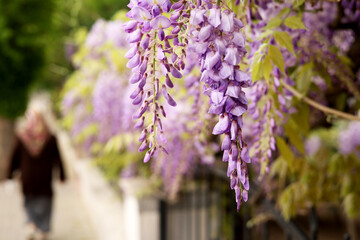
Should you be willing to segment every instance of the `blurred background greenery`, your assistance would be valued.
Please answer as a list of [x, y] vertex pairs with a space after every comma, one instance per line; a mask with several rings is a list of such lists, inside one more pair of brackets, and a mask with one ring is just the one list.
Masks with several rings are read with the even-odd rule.
[[109, 19], [114, 13], [120, 9], [125, 8], [128, 1], [122, 0], [104, 0], [102, 1], [92, 0], [14, 0], [10, 1], [6, 0], [0, 0], [0, 77], [2, 84], [0, 91], [0, 116], [13, 119], [22, 114], [25, 110], [28, 98], [30, 92], [44, 88], [53, 92], [59, 89], [65, 78], [72, 68], [68, 56], [76, 48], [72, 44], [72, 38], [73, 34], [80, 26], [89, 28], [98, 18]]

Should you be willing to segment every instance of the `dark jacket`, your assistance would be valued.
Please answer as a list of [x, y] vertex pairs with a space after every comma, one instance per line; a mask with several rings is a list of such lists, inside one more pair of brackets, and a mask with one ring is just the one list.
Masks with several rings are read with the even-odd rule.
[[8, 178], [12, 178], [13, 172], [17, 169], [19, 169], [21, 173], [21, 178], [22, 190], [24, 195], [31, 196], [53, 196], [52, 183], [52, 179], [53, 169], [56, 165], [60, 171], [60, 179], [65, 181], [65, 176], [63, 167], [56, 140], [55, 136], [51, 136], [47, 141], [39, 155], [35, 157], [33, 157], [19, 139], [17, 138], [16, 144], [11, 158], [11, 162], [8, 175]]

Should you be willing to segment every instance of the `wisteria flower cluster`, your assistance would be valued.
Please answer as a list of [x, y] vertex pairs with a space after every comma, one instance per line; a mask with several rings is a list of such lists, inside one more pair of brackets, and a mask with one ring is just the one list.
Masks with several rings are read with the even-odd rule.
[[119, 106], [130, 105], [129, 97], [133, 87], [129, 85], [127, 81], [128, 73], [121, 66], [122, 59], [115, 58], [113, 53], [120, 54], [128, 49], [128, 45], [125, 34], [121, 27], [123, 22], [119, 20], [106, 22], [100, 18], [94, 25], [84, 41], [79, 50], [73, 57], [74, 61], [74, 65], [78, 68], [69, 78], [63, 91], [62, 109], [62, 113], [65, 117], [64, 122], [68, 124], [72, 135], [84, 146], [85, 150], [88, 154], [94, 153], [94, 148], [103, 146], [113, 137], [119, 134], [128, 132], [133, 126], [131, 119], [131, 115], [133, 110], [131, 107], [119, 108]]
[[[199, 1], [194, 5], [183, 0], [172, 4], [168, 1], [133, 1], [129, 4], [130, 10], [127, 16], [132, 19], [123, 27], [128, 34], [128, 41], [133, 45], [126, 55], [129, 60], [127, 66], [132, 69], [131, 83], [137, 83], [138, 87], [131, 96], [135, 105], [140, 105], [140, 109], [133, 117], [139, 120], [135, 127], [141, 128], [149, 118], [150, 125], [145, 126], [139, 139], [142, 143], [139, 149], [141, 151], [148, 149], [143, 162], [148, 162], [158, 149], [168, 153], [165, 147], [166, 140], [160, 116], [167, 117], [160, 100], [160, 96], [164, 98], [170, 106], [176, 106], [174, 99], [168, 92], [168, 88], [172, 88], [174, 84], [171, 78], [182, 78], [181, 71], [185, 69], [185, 57], [190, 52], [195, 52], [199, 59], [201, 74], [200, 80], [206, 85], [204, 93], [210, 97], [210, 104], [209, 113], [219, 115], [219, 120], [212, 131], [214, 135], [225, 135], [221, 147], [224, 152], [223, 161], [228, 161], [228, 175], [231, 180], [231, 188], [235, 190], [239, 209], [242, 199], [247, 202], [249, 186], [249, 182], [246, 163], [250, 163], [250, 159], [248, 149], [242, 138], [242, 115], [247, 111], [247, 100], [242, 88], [250, 87], [251, 79], [247, 74], [240, 70], [239, 64], [246, 53], [245, 46], [245, 39], [240, 30], [244, 25], [223, 2]], [[167, 12], [171, 13], [170, 18], [166, 17]]]

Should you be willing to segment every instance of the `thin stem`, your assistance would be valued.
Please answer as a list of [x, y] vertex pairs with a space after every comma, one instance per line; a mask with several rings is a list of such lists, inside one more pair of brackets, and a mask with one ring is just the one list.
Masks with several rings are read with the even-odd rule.
[[348, 120], [355, 121], [360, 121], [360, 117], [357, 117], [357, 116], [333, 109], [320, 104], [317, 102], [312, 100], [296, 90], [295, 88], [289, 85], [283, 81], [281, 81], [281, 84], [287, 89], [291, 92], [298, 98], [302, 100], [311, 106], [327, 114], [331, 114]]

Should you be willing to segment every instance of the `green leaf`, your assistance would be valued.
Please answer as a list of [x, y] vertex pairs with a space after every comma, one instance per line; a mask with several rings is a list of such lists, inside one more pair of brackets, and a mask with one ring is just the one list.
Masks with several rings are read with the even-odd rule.
[[273, 17], [275, 18], [270, 19], [267, 24], [263, 29], [270, 29], [280, 26], [282, 22], [282, 21], [283, 20], [278, 17]]
[[254, 82], [261, 79], [263, 75], [263, 67], [262, 54], [258, 54], [256, 55], [255, 56], [253, 62], [250, 68], [252, 78], [253, 82]]
[[296, 86], [300, 93], [306, 94], [308, 91], [310, 87], [311, 81], [311, 79], [313, 75], [313, 70], [312, 72], [313, 67], [313, 63], [311, 62], [309, 62], [304, 65], [298, 68], [295, 73], [296, 75]]
[[293, 7], [296, 8], [300, 6], [304, 3], [305, 3], [305, 0], [294, 0], [293, 3], [294, 1]]
[[359, 208], [359, 195], [355, 193], [347, 194], [343, 201], [343, 205], [346, 213], [348, 217], [352, 218], [356, 218], [354, 217], [358, 216]]
[[295, 55], [295, 54], [293, 46], [292, 40], [288, 33], [284, 32], [275, 32], [273, 35], [275, 39], [275, 40], [279, 45], [279, 46], [287, 48], [289, 51]]
[[304, 103], [303, 103], [297, 106], [297, 112], [292, 115], [290, 120], [295, 122], [298, 130], [299, 129], [304, 135], [306, 135], [308, 134], [310, 128], [309, 123], [309, 117], [310, 109], [308, 105]]
[[272, 61], [280, 70], [281, 71], [285, 74], [284, 60], [281, 52], [278, 47], [277, 47], [273, 45], [269, 45], [268, 52], [269, 56]]
[[269, 83], [270, 74], [272, 70], [272, 66], [270, 58], [268, 55], [265, 55], [263, 66], [263, 73], [265, 80], [266, 78], [267, 83]]
[[284, 128], [285, 132], [290, 141], [300, 152], [301, 153], [305, 155], [305, 151], [303, 141], [299, 133], [294, 126], [294, 122], [290, 121], [284, 126]]
[[279, 13], [279, 14], [276, 16], [280, 18], [283, 17], [283, 16], [288, 14], [291, 10], [290, 8], [286, 7], [287, 8], [283, 8]]
[[287, 163], [290, 169], [294, 168], [293, 167], [292, 164], [294, 157], [294, 156], [291, 150], [287, 144], [286, 143], [284, 139], [280, 137], [277, 137], [276, 140], [278, 149], [279, 149], [281, 156]]
[[288, 27], [292, 29], [307, 29], [300, 18], [297, 16], [291, 16], [285, 19], [284, 24]]

